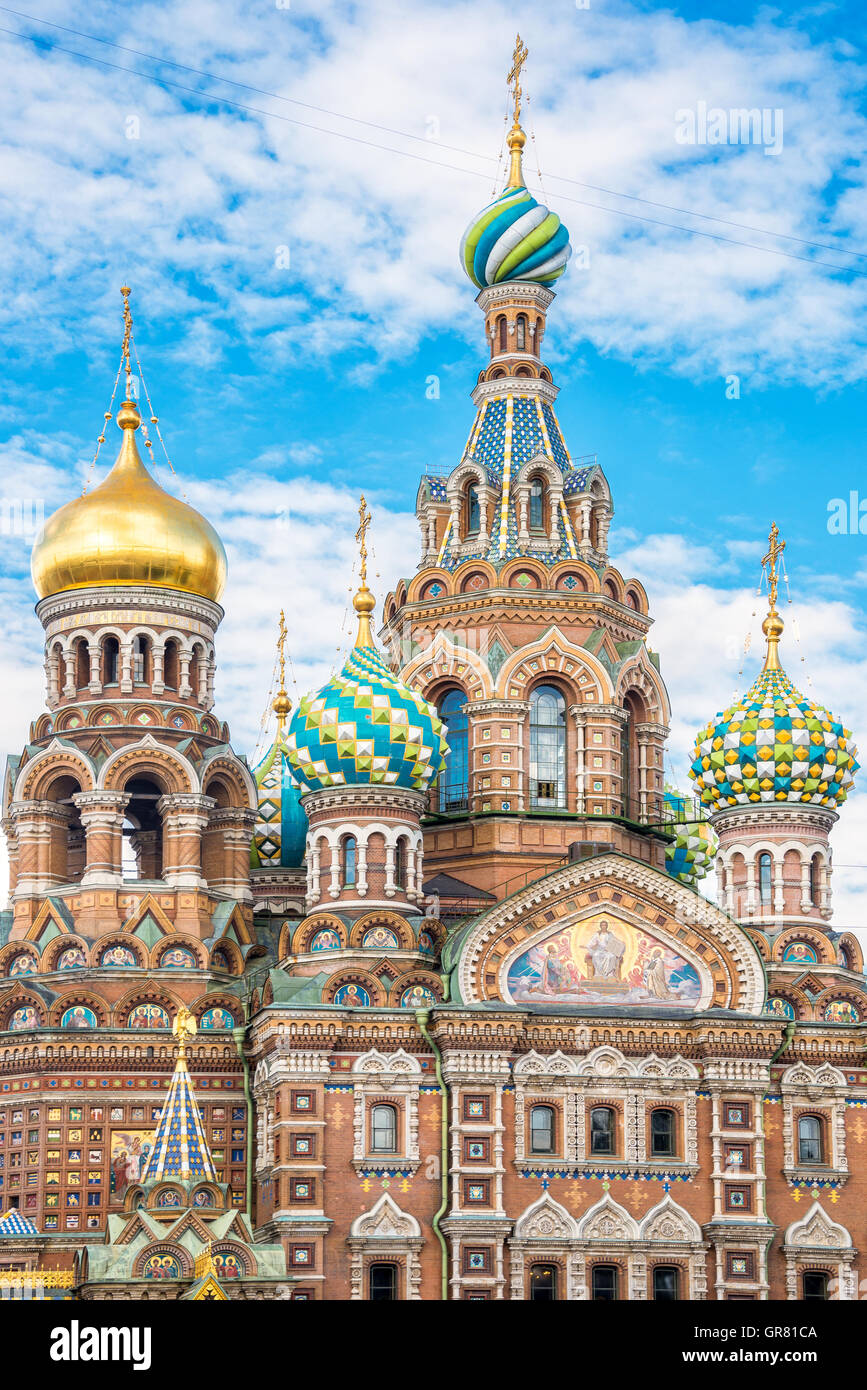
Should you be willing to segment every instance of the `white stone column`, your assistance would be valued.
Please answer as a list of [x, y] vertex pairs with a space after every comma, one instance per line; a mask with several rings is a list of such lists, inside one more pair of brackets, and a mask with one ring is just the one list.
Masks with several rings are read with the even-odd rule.
[[89, 681], [88, 688], [91, 694], [100, 695], [102, 688], [101, 657], [101, 648], [98, 642], [88, 643], [89, 669]]

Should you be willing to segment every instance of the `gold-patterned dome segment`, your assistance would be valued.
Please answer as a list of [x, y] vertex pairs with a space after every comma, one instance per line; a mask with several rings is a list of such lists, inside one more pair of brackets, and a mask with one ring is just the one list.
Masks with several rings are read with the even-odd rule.
[[165, 492], [150, 475], [139, 454], [135, 434], [141, 422], [137, 407], [129, 399], [122, 404], [116, 418], [123, 435], [119, 456], [107, 478], [92, 492], [64, 505], [48, 519], [32, 551], [31, 568], [34, 585], [40, 599], [70, 589], [124, 585], [143, 585], [180, 590], [218, 601], [225, 587], [227, 564], [224, 548], [213, 526], [195, 509]]

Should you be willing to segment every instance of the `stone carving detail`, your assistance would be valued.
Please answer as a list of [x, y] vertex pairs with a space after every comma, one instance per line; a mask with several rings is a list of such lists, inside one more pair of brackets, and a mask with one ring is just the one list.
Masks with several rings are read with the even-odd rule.
[[578, 1225], [566, 1209], [545, 1193], [520, 1216], [515, 1224], [514, 1232], [517, 1239], [524, 1240], [563, 1240], [576, 1239], [578, 1235]]

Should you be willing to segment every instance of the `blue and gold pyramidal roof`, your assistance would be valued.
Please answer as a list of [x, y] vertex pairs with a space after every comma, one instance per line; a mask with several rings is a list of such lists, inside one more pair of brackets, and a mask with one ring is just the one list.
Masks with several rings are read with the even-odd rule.
[[352, 650], [342, 668], [319, 692], [303, 697], [292, 718], [285, 748], [293, 771], [306, 789], [365, 784], [426, 790], [443, 765], [447, 744], [436, 709], [418, 692], [402, 683], [390, 670], [373, 645], [358, 645]]
[[207, 1144], [201, 1117], [192, 1087], [184, 1055], [179, 1055], [167, 1097], [158, 1123], [154, 1144], [142, 1181], [149, 1184], [173, 1178], [180, 1181], [217, 1180], [217, 1174]]

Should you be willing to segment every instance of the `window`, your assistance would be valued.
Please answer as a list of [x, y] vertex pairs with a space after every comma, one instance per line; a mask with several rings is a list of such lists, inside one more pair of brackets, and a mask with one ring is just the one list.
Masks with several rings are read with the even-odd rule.
[[407, 843], [404, 837], [400, 837], [397, 842], [395, 852], [395, 883], [397, 887], [402, 888], [406, 887], [407, 853]]
[[616, 1301], [618, 1296], [618, 1271], [615, 1266], [607, 1265], [597, 1265], [592, 1268], [591, 1285], [591, 1296], [594, 1301]]
[[478, 533], [480, 529], [481, 513], [478, 488], [472, 484], [467, 489], [466, 512], [466, 535], [473, 535]]
[[116, 684], [118, 680], [119, 656], [119, 643], [116, 637], [110, 636], [105, 639], [103, 647], [103, 684]]
[[390, 1105], [374, 1105], [371, 1111], [371, 1152], [395, 1153], [397, 1149], [397, 1113], [395, 1107]]
[[554, 1152], [555, 1116], [553, 1107], [546, 1105], [537, 1105], [532, 1107], [530, 1114], [530, 1151], [535, 1154], [549, 1154]]
[[529, 1300], [550, 1301], [557, 1300], [557, 1268], [549, 1264], [533, 1264], [530, 1269]]
[[613, 1154], [615, 1150], [615, 1114], [613, 1109], [609, 1107], [597, 1107], [591, 1110], [590, 1123], [590, 1148], [592, 1154]]
[[393, 1264], [379, 1263], [370, 1264], [368, 1275], [369, 1285], [369, 1297], [371, 1301], [397, 1301], [397, 1268]]
[[818, 1271], [805, 1271], [802, 1276], [802, 1296], [804, 1300], [829, 1300], [829, 1276], [826, 1272]]
[[501, 316], [498, 321], [499, 352], [505, 352], [507, 349], [507, 322], [505, 317]]
[[178, 671], [179, 667], [178, 654], [178, 644], [172, 640], [166, 642], [164, 650], [163, 681], [166, 688], [176, 689], [178, 685]]
[[149, 646], [147, 639], [142, 636], [138, 636], [134, 639], [133, 648], [133, 680], [137, 683], [145, 683], [149, 678], [148, 662]]
[[651, 1112], [651, 1157], [669, 1157], [675, 1155], [675, 1116], [671, 1110], [663, 1109], [656, 1109]]
[[810, 861], [809, 872], [809, 878], [810, 900], [813, 905], [817, 907], [821, 906], [820, 899], [820, 861], [818, 855], [814, 855]]
[[544, 530], [544, 490], [542, 481], [536, 477], [530, 482], [529, 499], [529, 528], [535, 530]]
[[343, 887], [355, 886], [357, 880], [357, 842], [355, 836], [346, 836], [342, 843]]
[[679, 1272], [676, 1267], [656, 1266], [653, 1270], [653, 1299], [659, 1301], [676, 1301], [679, 1296]]
[[759, 894], [761, 903], [768, 906], [772, 900], [772, 861], [770, 853], [764, 852], [759, 855], [758, 861], [759, 879]]
[[468, 718], [464, 710], [467, 698], [463, 690], [451, 689], [445, 695], [439, 704], [439, 713], [443, 723], [448, 746], [444, 767], [439, 779], [439, 809], [446, 812], [466, 809], [468, 805]]
[[523, 351], [526, 347], [526, 332], [527, 322], [525, 316], [522, 314], [517, 316], [516, 327], [516, 349]]
[[566, 702], [560, 691], [550, 685], [539, 685], [532, 691], [530, 706], [530, 801], [532, 806], [556, 808], [566, 806]]
[[798, 1162], [802, 1164], [820, 1164], [824, 1162], [823, 1147], [823, 1129], [822, 1122], [818, 1117], [810, 1115], [801, 1115], [798, 1120]]

